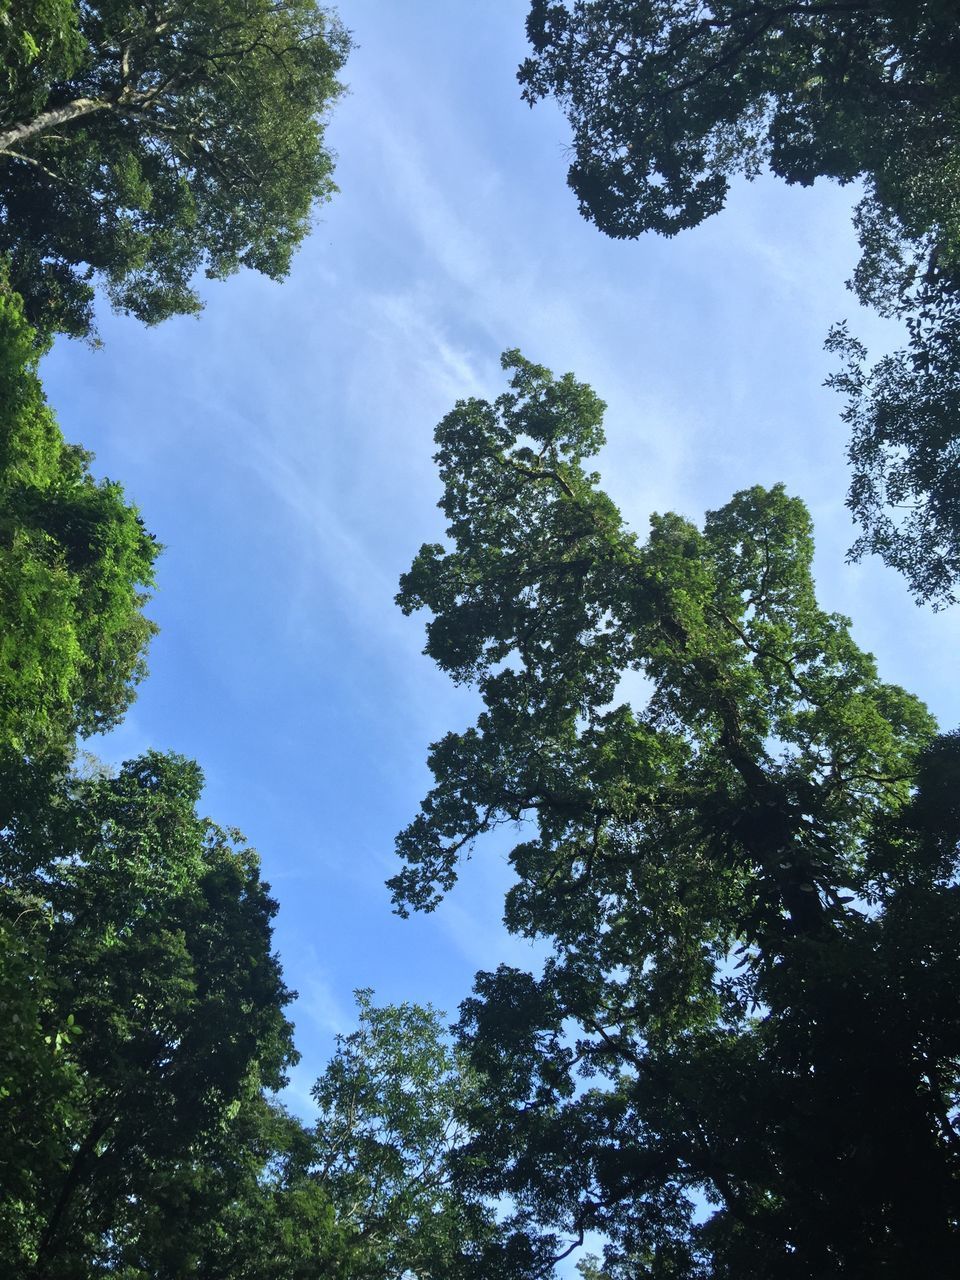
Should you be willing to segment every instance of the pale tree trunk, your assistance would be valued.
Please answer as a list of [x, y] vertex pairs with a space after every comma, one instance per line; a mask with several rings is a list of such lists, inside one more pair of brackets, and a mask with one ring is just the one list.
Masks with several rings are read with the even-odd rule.
[[0, 153], [13, 150], [34, 137], [60, 125], [98, 111], [115, 109], [117, 103], [111, 99], [89, 98], [78, 98], [62, 106], [45, 111], [31, 121], [18, 123], [0, 134]]

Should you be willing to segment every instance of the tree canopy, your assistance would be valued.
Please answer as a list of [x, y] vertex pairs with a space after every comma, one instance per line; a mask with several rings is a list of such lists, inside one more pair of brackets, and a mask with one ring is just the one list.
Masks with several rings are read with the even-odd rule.
[[910, 346], [868, 371], [865, 348], [835, 337], [847, 360], [835, 384], [851, 394], [845, 415], [852, 426], [850, 507], [864, 531], [852, 553], [874, 552], [905, 573], [917, 598], [944, 605], [954, 599], [960, 529], [953, 476], [960, 433], [957, 416], [956, 312], [960, 271], [960, 9], [956, 0], [865, 0], [861, 3], [825, 4], [810, 0], [787, 4], [732, 0], [706, 6], [692, 0], [534, 0], [526, 25], [533, 52], [518, 73], [528, 103], [554, 96], [572, 124], [574, 157], [567, 176], [583, 214], [611, 237], [635, 237], [650, 229], [670, 236], [722, 210], [734, 175], [755, 176], [767, 168], [790, 183], [810, 184], [819, 177], [860, 181], [866, 189], [854, 219], [863, 252], [851, 283], [860, 301], [908, 321]]
[[869, 366], [867, 349], [842, 324], [834, 327], [826, 344], [843, 362], [827, 383], [847, 397], [842, 416], [852, 429], [848, 452], [853, 474], [847, 503], [863, 530], [853, 549], [853, 557], [872, 552], [904, 574], [916, 599], [937, 609], [957, 602], [960, 584], [960, 276], [939, 269], [928, 237], [931, 264], [920, 275], [915, 260], [894, 274], [897, 281], [881, 301], [882, 311], [905, 318], [909, 343]]
[[[698, 527], [678, 515], [653, 516], [649, 541], [640, 544], [585, 464], [602, 442], [602, 402], [569, 375], [558, 380], [513, 352], [504, 357], [512, 388], [495, 401], [461, 401], [436, 430], [450, 546], [425, 545], [400, 587], [403, 609], [429, 608], [427, 651], [446, 672], [476, 687], [484, 704], [474, 728], [447, 734], [430, 751], [435, 785], [397, 846], [405, 865], [391, 883], [399, 909], [431, 908], [455, 881], [458, 862], [484, 834], [505, 823], [521, 824], [504, 918], [513, 932], [546, 940], [552, 949], [539, 976], [506, 967], [480, 976], [459, 1028], [482, 1084], [462, 1173], [473, 1190], [513, 1200], [515, 1244], [540, 1270], [592, 1230], [609, 1241], [600, 1276], [759, 1280], [841, 1274], [904, 1276], [950, 1273], [960, 1246], [960, 1137], [956, 1130], [960, 1028], [954, 1003], [960, 935], [957, 886], [959, 741], [936, 737], [932, 719], [916, 698], [880, 680], [872, 658], [853, 643], [847, 620], [818, 607], [810, 571], [813, 538], [805, 507], [778, 488], [744, 490]], [[641, 699], [626, 700], [622, 681], [645, 677]]]
[[[198, 1163], [223, 1171], [245, 1155], [233, 1125], [266, 1088], [279, 1088], [294, 1053], [283, 1008], [290, 998], [271, 950], [270, 921], [277, 908], [259, 878], [257, 858], [237, 838], [196, 815], [202, 776], [192, 761], [153, 753], [126, 765], [117, 776], [67, 777], [45, 820], [12, 825], [0, 846], [0, 923], [3, 943], [25, 980], [13, 1033], [5, 1040], [0, 1097], [5, 1137], [1, 1171], [0, 1255], [5, 1273], [32, 1277], [167, 1274], [159, 1260], [188, 1253], [191, 1235], [206, 1224], [211, 1205], [188, 1193], [191, 1172]], [[153, 1241], [158, 1269], [137, 1270], [146, 1243]]]
[[310, 0], [192, 0], [162, 5], [123, 0], [81, 5], [69, 0], [3, 7], [4, 82], [0, 86], [0, 254], [6, 254], [13, 286], [24, 296], [29, 317], [44, 328], [82, 335], [91, 331], [94, 285], [102, 285], [114, 306], [150, 323], [200, 308], [193, 278], [199, 269], [219, 279], [246, 265], [277, 279], [286, 274], [293, 251], [309, 229], [312, 209], [335, 191], [324, 128], [328, 110], [343, 91], [337, 77], [349, 49], [349, 37], [337, 19]]
[[286, 1118], [288, 1141], [245, 1194], [235, 1201], [218, 1231], [207, 1235], [208, 1247], [199, 1274], [229, 1276], [231, 1280], [310, 1280], [339, 1275], [361, 1280], [448, 1277], [453, 1280], [484, 1274], [482, 1259], [502, 1234], [492, 1207], [468, 1189], [453, 1185], [453, 1157], [465, 1134], [456, 1114], [474, 1089], [470, 1073], [452, 1049], [439, 1015], [431, 1008], [409, 1004], [376, 1008], [368, 991], [358, 991], [359, 1029], [339, 1037], [336, 1052], [312, 1090], [319, 1114], [310, 1126]]
[[272, 950], [271, 922], [277, 908], [260, 876], [258, 858], [235, 831], [224, 830], [196, 813], [203, 777], [195, 764], [178, 756], [150, 753], [118, 771], [67, 776], [43, 820], [12, 824], [0, 842], [0, 993], [9, 1030], [0, 1053], [0, 1117], [5, 1137], [0, 1159], [0, 1266], [5, 1274], [40, 1280], [56, 1277], [143, 1279], [320, 1280], [335, 1274], [371, 1280], [468, 1275], [469, 1260], [498, 1235], [495, 1215], [480, 1197], [452, 1185], [450, 1154], [462, 1132], [453, 1113], [470, 1088], [437, 1013], [411, 1004], [379, 1010], [360, 992], [360, 1028], [345, 1037], [313, 1090], [319, 1118], [309, 1125], [285, 1111], [274, 1096], [297, 1056], [284, 1010], [291, 998]]
[[0, 289], [0, 779], [0, 828], [9, 818], [13, 787], [10, 770], [25, 762], [62, 761], [77, 736], [106, 729], [121, 719], [145, 670], [144, 654], [155, 627], [143, 614], [159, 548], [117, 483], [95, 480], [89, 471], [90, 455], [65, 442], [46, 400], [36, 371], [39, 353], [36, 333], [25, 321], [19, 299], [6, 288]]
[[909, 233], [924, 234], [933, 220], [941, 224], [957, 250], [957, 126], [960, 109], [960, 11], [955, 1], [822, 4], [812, 0], [788, 4], [727, 0], [707, 7], [694, 0], [534, 0], [526, 25], [533, 52], [519, 74], [527, 101], [556, 96], [574, 128], [574, 151], [569, 180], [584, 213], [611, 236], [635, 236], [650, 228], [670, 235], [722, 209], [732, 174], [756, 175], [765, 165], [788, 181], [806, 184], [823, 175], [847, 181], [864, 175], [876, 196], [903, 219]]
[[316, 1179], [327, 1191], [336, 1210], [350, 1261], [348, 1274], [361, 1280], [410, 1275], [455, 1277], [473, 1273], [465, 1268], [497, 1233], [495, 1214], [479, 1198], [467, 1198], [452, 1187], [450, 1155], [465, 1135], [457, 1120], [457, 1112], [472, 1089], [468, 1072], [452, 1050], [440, 1016], [432, 1009], [407, 1004], [380, 1010], [372, 1006], [370, 992], [358, 992], [360, 1029], [339, 1039], [337, 1053], [315, 1085], [313, 1095], [320, 1111], [313, 1132]]

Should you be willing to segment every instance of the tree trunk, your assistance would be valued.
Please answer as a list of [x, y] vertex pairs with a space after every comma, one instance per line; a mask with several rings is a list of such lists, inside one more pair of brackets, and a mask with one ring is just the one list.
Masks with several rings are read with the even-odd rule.
[[113, 1122], [113, 1115], [108, 1115], [96, 1121], [90, 1132], [78, 1148], [62, 1186], [56, 1203], [40, 1242], [34, 1272], [34, 1280], [44, 1280], [53, 1274], [48, 1268], [56, 1259], [56, 1238], [71, 1201], [83, 1177], [87, 1163]]
[[115, 108], [116, 103], [110, 99], [90, 98], [83, 97], [74, 100], [62, 106], [45, 111], [31, 121], [18, 123], [0, 134], [0, 153], [13, 150], [37, 135], [57, 126], [98, 111]]

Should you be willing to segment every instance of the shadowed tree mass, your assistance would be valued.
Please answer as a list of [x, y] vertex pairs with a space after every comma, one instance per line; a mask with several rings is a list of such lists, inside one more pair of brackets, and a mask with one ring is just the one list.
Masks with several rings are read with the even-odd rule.
[[220, 828], [197, 813], [203, 775], [191, 760], [152, 752], [109, 773], [64, 777], [48, 804], [16, 815], [0, 837], [0, 993], [7, 1029], [0, 1055], [0, 1272], [28, 1280], [146, 1280], [326, 1280], [337, 1275], [359, 1280], [474, 1276], [479, 1255], [499, 1237], [495, 1213], [478, 1195], [452, 1185], [451, 1150], [467, 1136], [453, 1114], [474, 1087], [434, 1011], [410, 1005], [379, 1009], [361, 992], [359, 1029], [344, 1038], [313, 1090], [319, 1116], [309, 1126], [286, 1112], [273, 1097], [297, 1056], [284, 1010], [291, 998], [270, 945], [275, 904], [259, 874], [259, 861], [236, 831]]
[[[463, 1178], [474, 1191], [513, 1198], [515, 1232], [536, 1271], [593, 1230], [610, 1241], [599, 1277], [731, 1280], [950, 1273], [959, 1258], [960, 1135], [956, 1132], [960, 915], [957, 893], [959, 740], [936, 737], [932, 719], [917, 699], [879, 679], [873, 659], [854, 644], [847, 620], [818, 607], [810, 572], [812, 537], [806, 508], [779, 488], [745, 490], [697, 526], [677, 515], [655, 516], [645, 544], [628, 531], [586, 463], [602, 442], [602, 404], [589, 387], [507, 353], [512, 388], [495, 401], [461, 401], [436, 431], [450, 546], [425, 545], [400, 587], [404, 610], [429, 609], [427, 652], [456, 680], [476, 686], [484, 705], [474, 728], [446, 734], [430, 751], [435, 784], [397, 846], [406, 865], [391, 883], [399, 909], [432, 908], [455, 881], [459, 860], [493, 827], [520, 823], [505, 919], [513, 932], [551, 944], [540, 977], [507, 967], [478, 976], [475, 996], [462, 1007], [461, 1036], [485, 1085], [468, 1121], [479, 1132], [463, 1152]], [[645, 676], [647, 699], [625, 701], [620, 682], [630, 672]]]

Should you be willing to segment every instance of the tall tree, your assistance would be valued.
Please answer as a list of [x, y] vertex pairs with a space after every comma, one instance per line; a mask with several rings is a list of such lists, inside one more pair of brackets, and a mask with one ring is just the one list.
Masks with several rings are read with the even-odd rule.
[[[464, 1179], [475, 1192], [513, 1199], [514, 1252], [526, 1252], [535, 1273], [594, 1230], [608, 1239], [602, 1276], [734, 1280], [953, 1273], [960, 1258], [960, 1135], [957, 1131], [960, 1024], [952, 994], [960, 977], [958, 866], [960, 741], [936, 738], [932, 719], [916, 699], [879, 679], [872, 658], [854, 645], [847, 620], [819, 609], [811, 577], [812, 535], [805, 507], [778, 488], [743, 491], [698, 527], [676, 515], [654, 516], [649, 541], [640, 545], [585, 465], [602, 441], [602, 405], [590, 388], [507, 353], [512, 389], [494, 401], [461, 401], [436, 431], [450, 546], [424, 546], [400, 587], [403, 609], [429, 608], [427, 652], [456, 680], [476, 685], [484, 705], [474, 728], [448, 734], [430, 750], [435, 785], [397, 846], [406, 865], [391, 883], [400, 909], [431, 908], [455, 881], [459, 859], [494, 826], [521, 824], [505, 918], [510, 930], [551, 944], [539, 976], [504, 967], [480, 977], [459, 1026], [484, 1087], [466, 1117], [478, 1133], [462, 1154]], [[646, 678], [640, 700], [623, 700], [622, 679], [633, 671]]]
[[451, 1155], [463, 1132], [455, 1113], [474, 1086], [435, 1010], [411, 1005], [375, 1009], [367, 991], [359, 993], [360, 1027], [345, 1037], [313, 1090], [319, 1117], [309, 1126], [284, 1110], [273, 1095], [296, 1056], [283, 1010], [290, 997], [271, 949], [270, 922], [276, 908], [259, 876], [256, 857], [238, 837], [196, 816], [201, 773], [189, 760], [154, 753], [125, 765], [119, 775], [67, 779], [47, 824], [8, 835], [0, 851], [0, 990], [8, 1031], [0, 1056], [0, 1269], [28, 1280], [109, 1276], [124, 1280], [324, 1280], [335, 1275], [361, 1280], [473, 1276], [476, 1261], [499, 1237], [495, 1212], [479, 1195], [453, 1187]]
[[403, 1276], [456, 1278], [475, 1274], [472, 1267], [484, 1257], [485, 1248], [499, 1236], [495, 1213], [488, 1203], [453, 1186], [451, 1155], [466, 1136], [457, 1114], [477, 1086], [464, 1062], [452, 1049], [440, 1015], [430, 1007], [403, 1005], [376, 1009], [367, 991], [358, 992], [360, 1029], [339, 1040], [337, 1052], [313, 1090], [320, 1114], [313, 1132], [317, 1181], [325, 1187], [335, 1208], [348, 1264], [342, 1272], [358, 1280], [402, 1280]]
[[39, 352], [36, 332], [25, 321], [19, 299], [0, 282], [0, 829], [9, 821], [16, 789], [27, 785], [22, 766], [34, 772], [46, 762], [58, 770], [77, 733], [88, 734], [108, 728], [120, 719], [145, 671], [144, 653], [155, 628], [143, 613], [159, 547], [116, 483], [95, 480], [89, 471], [90, 455], [65, 442], [45, 398], [36, 370]]
[[377, 1009], [368, 991], [359, 991], [359, 1029], [339, 1038], [336, 1052], [313, 1089], [318, 1119], [308, 1126], [274, 1112], [274, 1124], [286, 1124], [286, 1138], [275, 1145], [271, 1160], [206, 1235], [197, 1274], [241, 1280], [318, 1280], [344, 1275], [353, 1280], [391, 1280], [470, 1277], [483, 1272], [483, 1259], [501, 1235], [493, 1207], [476, 1194], [453, 1185], [453, 1153], [465, 1134], [456, 1114], [475, 1086], [471, 1074], [449, 1045], [449, 1036], [433, 1008], [406, 1004]]
[[[259, 876], [257, 857], [238, 838], [196, 815], [202, 780], [198, 767], [179, 757], [152, 753], [126, 765], [116, 777], [66, 778], [46, 821], [8, 829], [0, 849], [0, 983], [26, 977], [16, 1018], [4, 1042], [0, 1099], [5, 1139], [0, 1162], [0, 1257], [4, 1274], [40, 1278], [154, 1274], [150, 1260], [137, 1270], [146, 1240], [166, 1241], [167, 1256], [207, 1224], [211, 1198], [184, 1193], [197, 1165], [221, 1169], [227, 1194], [231, 1171], [250, 1158], [242, 1137], [263, 1089], [279, 1088], [294, 1054], [284, 1007], [290, 998], [271, 950], [270, 922], [276, 908]], [[157, 1207], [178, 1208], [158, 1230]]]
[[855, 473], [848, 503], [865, 531], [853, 554], [871, 550], [905, 573], [917, 598], [949, 604], [957, 591], [960, 524], [952, 480], [960, 435], [956, 407], [956, 312], [960, 270], [960, 11], [957, 0], [871, 0], [838, 4], [807, 0], [785, 4], [755, 0], [726, 0], [707, 6], [694, 0], [534, 0], [526, 25], [533, 52], [519, 70], [525, 99], [531, 103], [553, 95], [569, 117], [574, 135], [569, 181], [584, 214], [610, 236], [635, 237], [650, 229], [672, 236], [722, 209], [733, 174], [753, 177], [766, 168], [791, 183], [809, 184], [819, 177], [861, 181], [867, 189], [854, 217], [863, 253], [852, 282], [860, 301], [908, 321], [911, 346], [868, 373], [863, 349], [853, 341], [842, 345], [849, 369], [836, 382], [853, 395], [847, 413], [854, 430], [850, 453]]
[[192, 0], [159, 4], [112, 0], [92, 5], [55, 0], [45, 4], [5, 6], [6, 90], [0, 94], [0, 251], [9, 259], [12, 282], [25, 298], [30, 319], [44, 327], [81, 335], [90, 332], [94, 285], [103, 285], [113, 305], [150, 323], [200, 307], [193, 279], [199, 269], [219, 279], [246, 265], [277, 279], [286, 274], [293, 251], [308, 231], [312, 208], [332, 195], [332, 158], [323, 138], [327, 112], [343, 90], [337, 79], [349, 48], [349, 37], [337, 20], [310, 0]]

